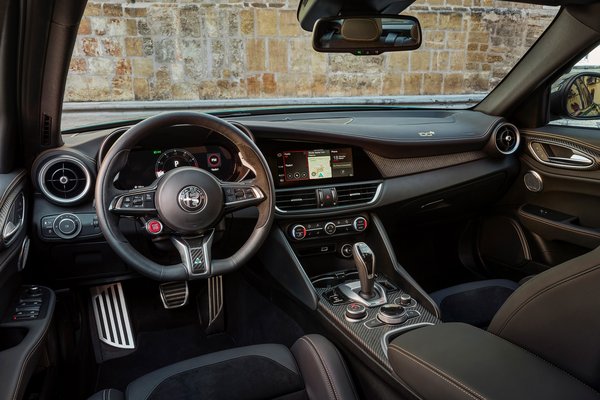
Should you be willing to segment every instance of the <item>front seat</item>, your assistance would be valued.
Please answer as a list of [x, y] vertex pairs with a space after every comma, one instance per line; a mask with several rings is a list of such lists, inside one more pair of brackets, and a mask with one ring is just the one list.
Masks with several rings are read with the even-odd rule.
[[312, 399], [354, 400], [358, 398], [347, 368], [339, 352], [331, 342], [319, 335], [302, 336], [290, 349], [284, 346], [275, 344], [264, 344], [231, 349], [201, 356], [173, 364], [143, 376], [128, 385], [125, 393], [114, 389], [106, 389], [93, 395], [89, 400], [161, 400], [208, 399], [212, 400], [239, 399], [266, 399], [289, 400]]
[[516, 282], [504, 279], [492, 279], [465, 283], [450, 287], [431, 293], [430, 296], [436, 303], [440, 309], [441, 315], [441, 319], [445, 322], [461, 322], [482, 328], [487, 328], [494, 316], [501, 307], [519, 286]]
[[600, 247], [590, 252], [549, 269], [528, 280], [517, 288], [495, 314], [487, 330], [537, 355], [582, 381], [596, 390], [600, 391], [600, 312]]

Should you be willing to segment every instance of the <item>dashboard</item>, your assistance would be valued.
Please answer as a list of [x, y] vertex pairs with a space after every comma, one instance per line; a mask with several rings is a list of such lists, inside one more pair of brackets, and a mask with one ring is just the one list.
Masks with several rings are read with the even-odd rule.
[[[378, 111], [280, 114], [238, 117], [234, 123], [254, 141], [266, 159], [276, 188], [275, 209], [278, 218], [335, 215], [403, 204], [420, 212], [436, 202], [441, 191], [512, 169], [514, 164], [509, 156], [516, 148], [506, 152], [497, 147], [498, 135], [512, 126], [499, 118], [470, 111], [409, 110], [403, 111]], [[82, 231], [72, 237], [99, 237], [100, 233], [94, 221], [93, 195], [95, 176], [104, 157], [114, 143], [128, 128], [64, 136], [65, 146], [44, 152], [37, 158], [32, 170], [32, 178], [38, 194], [35, 210], [39, 233], [45, 241], [58, 240], [53, 234], [52, 217], [68, 213], [78, 213], [82, 216]], [[209, 129], [185, 124], [155, 130], [132, 149], [115, 182], [117, 189], [126, 190], [148, 186], [167, 171], [185, 166], [199, 167], [223, 181], [233, 182], [254, 177], [253, 172], [244, 165], [234, 144]], [[448, 204], [453, 192], [442, 195]], [[61, 177], [68, 177], [66, 184], [59, 182]]]
[[[265, 157], [275, 185], [275, 215], [281, 225], [331, 221], [336, 225], [335, 231], [342, 235], [350, 218], [375, 210], [400, 218], [438, 212], [441, 198], [446, 211], [470, 202], [485, 202], [497, 195], [518, 169], [518, 162], [495, 146], [498, 136], [507, 125], [502, 119], [470, 111], [395, 111], [385, 112], [344, 112], [241, 116], [235, 120], [253, 132], [248, 132]], [[56, 277], [67, 279], [126, 269], [105, 244], [98, 224], [93, 196], [97, 171], [109, 149], [128, 127], [62, 136], [66, 145], [40, 153], [32, 167], [31, 177], [35, 190], [32, 209], [37, 256], [39, 260], [60, 260], [53, 271]], [[253, 173], [243, 163], [234, 144], [208, 129], [182, 125], [157, 130], [138, 143], [131, 151], [115, 182], [117, 188], [124, 190], [147, 186], [169, 170], [186, 166], [202, 168], [221, 180], [232, 182], [253, 178]], [[122, 219], [122, 231], [136, 240], [143, 236], [133, 220]], [[236, 212], [230, 220], [239, 219], [240, 227], [255, 215], [248, 209], [249, 213]], [[149, 245], [141, 239], [141, 246]]]

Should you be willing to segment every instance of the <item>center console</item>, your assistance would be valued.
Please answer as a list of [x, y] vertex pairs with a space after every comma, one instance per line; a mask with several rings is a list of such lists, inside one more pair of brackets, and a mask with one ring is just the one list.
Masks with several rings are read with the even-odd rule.
[[274, 229], [261, 254], [263, 262], [270, 273], [300, 301], [317, 312], [326, 328], [330, 330], [350, 348], [373, 362], [373, 369], [378, 368], [393, 379], [397, 379], [392, 370], [387, 354], [388, 343], [401, 334], [419, 328], [440, 323], [438, 307], [396, 260], [393, 250], [381, 221], [375, 213], [362, 212], [339, 216], [296, 218], [280, 222], [279, 229]]
[[334, 144], [269, 141], [260, 144], [269, 163], [276, 187], [275, 209], [278, 219], [259, 255], [270, 274], [294, 297], [317, 314], [324, 328], [343, 345], [368, 364], [371, 370], [398, 387], [404, 387], [392, 370], [387, 354], [388, 343], [402, 333], [439, 323], [439, 308], [396, 260], [392, 246], [382, 223], [374, 211], [383, 192], [383, 178], [363, 149]]

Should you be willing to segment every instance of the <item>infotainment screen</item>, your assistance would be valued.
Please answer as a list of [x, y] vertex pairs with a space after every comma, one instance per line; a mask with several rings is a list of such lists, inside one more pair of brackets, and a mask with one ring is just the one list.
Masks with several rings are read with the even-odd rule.
[[278, 177], [280, 183], [289, 182], [335, 178], [351, 177], [354, 175], [352, 149], [350, 148], [340, 148], [336, 149], [325, 149], [284, 151], [277, 154], [277, 159]]

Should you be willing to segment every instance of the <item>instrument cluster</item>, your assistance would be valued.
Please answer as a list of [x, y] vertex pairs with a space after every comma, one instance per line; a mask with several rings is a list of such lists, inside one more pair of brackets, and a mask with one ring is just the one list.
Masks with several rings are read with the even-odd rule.
[[133, 150], [129, 156], [127, 165], [120, 173], [116, 185], [122, 189], [131, 189], [150, 185], [153, 181], [172, 169], [187, 166], [200, 168], [211, 173], [221, 180], [228, 181], [243, 178], [240, 174], [235, 155], [226, 148], [219, 144], [190, 147], [158, 148], [146, 148]]

